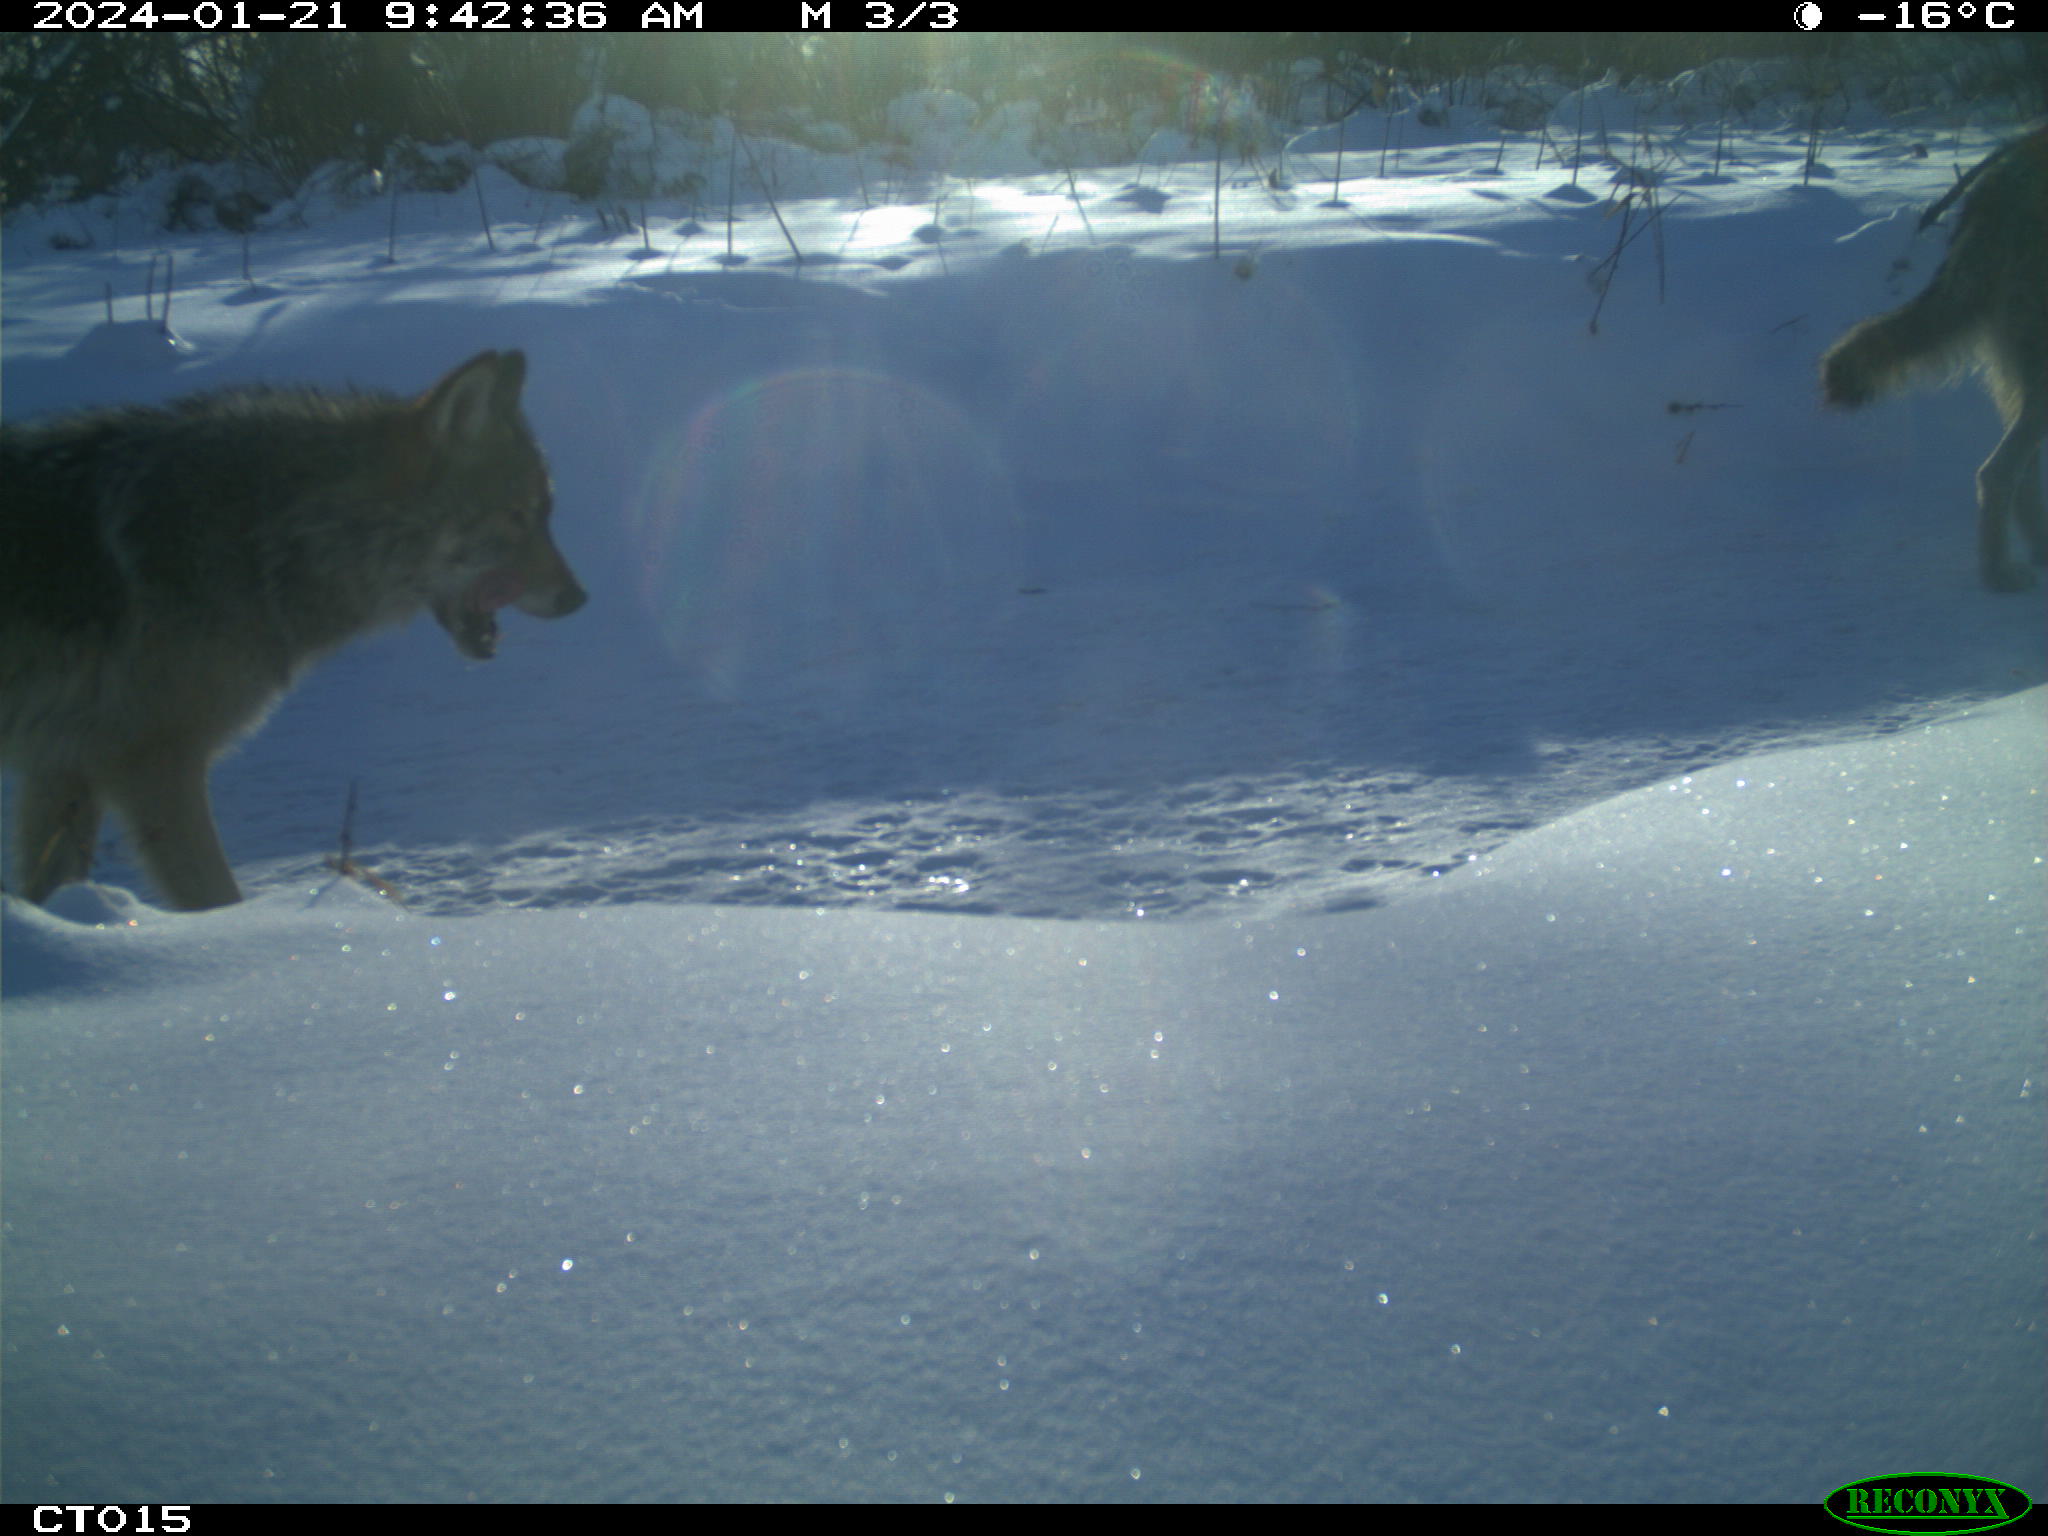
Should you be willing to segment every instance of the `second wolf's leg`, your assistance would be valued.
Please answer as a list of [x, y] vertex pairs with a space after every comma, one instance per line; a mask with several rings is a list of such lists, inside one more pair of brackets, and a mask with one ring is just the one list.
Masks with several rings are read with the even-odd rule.
[[15, 811], [15, 842], [16, 878], [21, 894], [40, 905], [58, 887], [84, 879], [89, 871], [100, 819], [100, 805], [84, 775], [52, 771], [34, 771], [23, 774]]
[[2037, 393], [2026, 400], [1999, 443], [1978, 473], [1980, 571], [1987, 587], [2002, 591], [2024, 590], [2034, 583], [2033, 574], [2010, 560], [2007, 550], [2007, 524], [2017, 524], [2037, 561], [2044, 555], [2044, 517], [2039, 476], [2041, 439], [2048, 426], [2048, 393]]
[[242, 898], [219, 840], [210, 807], [207, 785], [210, 763], [204, 755], [182, 752], [144, 754], [123, 764], [103, 785], [106, 797], [127, 823], [140, 859], [164, 896], [179, 910], [198, 910], [235, 903]]

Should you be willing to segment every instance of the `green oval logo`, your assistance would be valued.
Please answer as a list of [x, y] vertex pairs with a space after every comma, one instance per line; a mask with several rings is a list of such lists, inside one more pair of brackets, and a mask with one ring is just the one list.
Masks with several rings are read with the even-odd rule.
[[2019, 1519], [2032, 1508], [2032, 1499], [2023, 1491], [1997, 1480], [1957, 1474], [1917, 1473], [1866, 1478], [1843, 1485], [1824, 1499], [1825, 1510], [1843, 1522], [1869, 1531], [1950, 1536], [1993, 1529]]

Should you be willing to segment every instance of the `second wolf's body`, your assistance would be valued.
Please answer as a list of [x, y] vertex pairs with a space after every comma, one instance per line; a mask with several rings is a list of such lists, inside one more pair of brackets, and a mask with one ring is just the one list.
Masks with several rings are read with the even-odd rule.
[[2034, 577], [2008, 553], [2010, 530], [2017, 527], [2036, 563], [2048, 560], [2048, 535], [2040, 479], [2041, 444], [2048, 427], [2048, 126], [2007, 144], [1970, 173], [1948, 255], [1927, 288], [1905, 306], [1852, 327], [1822, 358], [1824, 396], [1832, 405], [1856, 407], [1903, 387], [1916, 376], [1979, 367], [2004, 423], [2004, 436], [1978, 472], [1979, 562], [1983, 581], [1996, 591], [2031, 587]]
[[123, 815], [143, 865], [172, 904], [190, 910], [240, 899], [211, 816], [206, 780], [215, 757], [254, 728], [311, 663], [355, 636], [431, 608], [463, 654], [481, 660], [496, 648], [496, 609], [511, 603], [542, 618], [571, 613], [585, 596], [548, 534], [551, 493], [545, 464], [518, 408], [526, 363], [519, 352], [486, 352], [416, 399], [298, 389], [249, 388], [190, 397], [159, 408], [121, 407], [0, 428], [0, 761], [17, 773], [13, 887], [34, 901], [87, 872], [103, 807]]

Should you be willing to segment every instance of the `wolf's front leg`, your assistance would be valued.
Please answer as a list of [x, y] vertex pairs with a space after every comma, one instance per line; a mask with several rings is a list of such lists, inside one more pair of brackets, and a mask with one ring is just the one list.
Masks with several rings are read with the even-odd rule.
[[126, 821], [142, 862], [163, 896], [181, 910], [199, 910], [236, 903], [242, 898], [222, 848], [210, 808], [207, 783], [210, 763], [204, 754], [174, 749], [143, 755], [129, 761], [104, 786], [107, 799]]

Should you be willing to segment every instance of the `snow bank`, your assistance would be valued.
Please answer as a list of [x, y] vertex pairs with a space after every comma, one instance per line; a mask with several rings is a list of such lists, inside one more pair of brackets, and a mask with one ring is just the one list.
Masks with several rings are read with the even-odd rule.
[[6, 901], [6, 1483], [10, 1497], [60, 1500], [1251, 1499], [1814, 1500], [1847, 1478], [1931, 1465], [2041, 1486], [2040, 765], [2048, 694], [2039, 689], [1935, 729], [1754, 759], [1627, 795], [1514, 841], [1468, 878], [1382, 911], [1271, 922], [1104, 925], [885, 913], [637, 907], [424, 920], [347, 887], [183, 918], [82, 889], [49, 914]]

